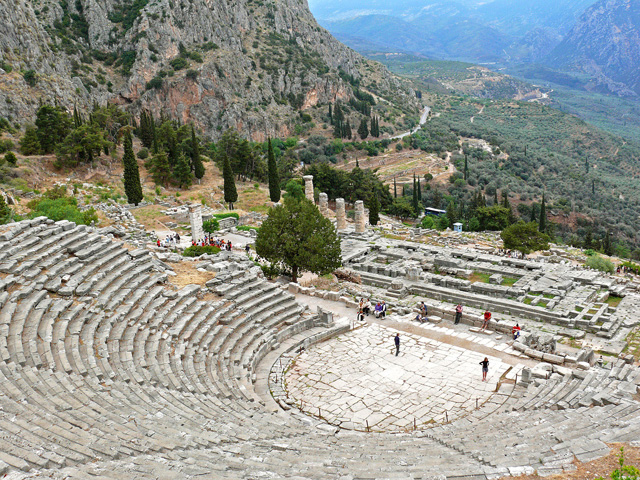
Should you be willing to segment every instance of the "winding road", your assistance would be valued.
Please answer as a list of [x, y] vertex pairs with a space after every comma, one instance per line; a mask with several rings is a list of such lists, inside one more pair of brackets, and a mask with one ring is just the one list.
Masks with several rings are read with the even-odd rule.
[[407, 136], [411, 135], [415, 133], [422, 128], [422, 127], [427, 121], [429, 114], [431, 110], [430, 107], [426, 106], [424, 111], [420, 119], [419, 125], [417, 126], [412, 130], [401, 134], [396, 136], [391, 137], [392, 140], [401, 139]]

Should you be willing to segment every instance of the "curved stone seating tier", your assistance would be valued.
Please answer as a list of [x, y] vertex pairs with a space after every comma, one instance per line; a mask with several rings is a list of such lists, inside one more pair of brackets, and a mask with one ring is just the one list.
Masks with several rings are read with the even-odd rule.
[[145, 250], [127, 250], [120, 242], [89, 227], [39, 218], [0, 227], [0, 474], [21, 471], [20, 478], [100, 479], [156, 478], [285, 478], [295, 474], [304, 478], [337, 478], [344, 475], [380, 478], [419, 478], [434, 476], [493, 478], [510, 473], [509, 467], [531, 465], [554, 468], [574, 452], [583, 458], [604, 453], [603, 441], [625, 441], [639, 438], [638, 402], [633, 401], [634, 371], [622, 367], [609, 371], [589, 370], [584, 377], [568, 375], [535, 380], [528, 388], [505, 385], [485, 405], [462, 420], [422, 432], [378, 435], [341, 431], [292, 410], [285, 412], [272, 408], [264, 382], [278, 354], [332, 334], [291, 295], [257, 276], [255, 268], [246, 257], [222, 252], [197, 264], [217, 274], [206, 286], [221, 299], [205, 303], [198, 298], [204, 288], [193, 284], [176, 291], [166, 284], [167, 276]]

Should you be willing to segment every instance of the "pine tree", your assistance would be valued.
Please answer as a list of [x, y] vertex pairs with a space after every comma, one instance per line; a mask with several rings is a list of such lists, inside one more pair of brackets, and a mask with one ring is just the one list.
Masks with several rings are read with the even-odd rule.
[[396, 179], [394, 176], [394, 198], [397, 198], [397, 188]]
[[193, 125], [191, 125], [191, 162], [194, 173], [195, 178], [197, 178], [199, 184], [205, 173], [205, 169], [200, 156], [199, 149], [199, 143], [195, 134]]
[[543, 192], [542, 202], [540, 208], [539, 229], [540, 232], [545, 233], [547, 227], [546, 208], [545, 195]]
[[130, 130], [127, 130], [124, 139], [124, 154], [123, 158], [124, 170], [124, 185], [125, 193], [130, 204], [138, 205], [143, 198], [142, 187], [140, 181], [139, 170], [132, 146], [132, 139]]
[[453, 224], [457, 222], [456, 211], [455, 206], [453, 200], [450, 200], [446, 210], [446, 215], [450, 226], [453, 227]]
[[191, 169], [187, 160], [184, 155], [179, 155], [173, 170], [173, 176], [175, 181], [179, 186], [180, 188], [187, 189], [191, 186], [192, 182], [192, 176]]
[[223, 173], [223, 178], [224, 198], [225, 202], [229, 203], [229, 209], [233, 211], [233, 205], [237, 200], [238, 198], [233, 171], [230, 164], [229, 157], [224, 152]]
[[156, 184], [165, 186], [171, 177], [172, 175], [172, 170], [165, 152], [159, 152], [148, 160], [145, 165], [151, 174], [153, 179]]
[[376, 226], [380, 219], [379, 214], [380, 204], [378, 200], [377, 195], [373, 194], [370, 202], [369, 209], [369, 225]]
[[363, 118], [358, 129], [358, 133], [360, 136], [362, 140], [364, 140], [369, 136], [369, 132], [366, 118]]
[[270, 137], [268, 140], [268, 176], [270, 199], [272, 202], [276, 203], [280, 200], [281, 192], [279, 183], [280, 183], [279, 179], [277, 166], [275, 157]]

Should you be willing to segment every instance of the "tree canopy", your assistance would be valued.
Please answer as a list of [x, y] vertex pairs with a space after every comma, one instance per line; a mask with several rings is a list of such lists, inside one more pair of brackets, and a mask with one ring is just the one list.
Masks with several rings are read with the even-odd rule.
[[502, 231], [501, 236], [504, 244], [504, 248], [518, 251], [525, 255], [535, 251], [548, 250], [550, 238], [544, 233], [539, 232], [538, 225], [534, 222], [527, 223], [521, 221], [509, 226]]
[[268, 218], [264, 221], [258, 233], [256, 241], [256, 253], [272, 263], [282, 263], [291, 270], [292, 279], [295, 283], [300, 273], [306, 271], [318, 274], [330, 273], [341, 265], [341, 252], [340, 241], [335, 228], [331, 221], [320, 214], [318, 208], [305, 198], [297, 198], [292, 195], [285, 195], [283, 204], [275, 206], [269, 210]]

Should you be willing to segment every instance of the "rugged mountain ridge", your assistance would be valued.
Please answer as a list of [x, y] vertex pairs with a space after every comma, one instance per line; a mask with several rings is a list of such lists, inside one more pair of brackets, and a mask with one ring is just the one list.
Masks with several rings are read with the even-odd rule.
[[574, 27], [550, 55], [549, 60], [555, 67], [569, 67], [588, 74], [596, 80], [594, 88], [623, 95], [637, 96], [640, 92], [640, 3], [634, 0], [600, 0], [584, 13]]
[[213, 138], [228, 127], [236, 127], [257, 140], [272, 135], [292, 135], [303, 109], [352, 97], [356, 88], [366, 89], [382, 100], [381, 104], [397, 107], [406, 112], [416, 113], [418, 105], [413, 92], [379, 65], [369, 61], [340, 43], [316, 23], [305, 0], [234, 0], [230, 2], [211, 0], [0, 0], [0, 107], [0, 115], [18, 121], [30, 119], [41, 101], [88, 107], [93, 103], [117, 102], [136, 114], [143, 109], [194, 123]]

